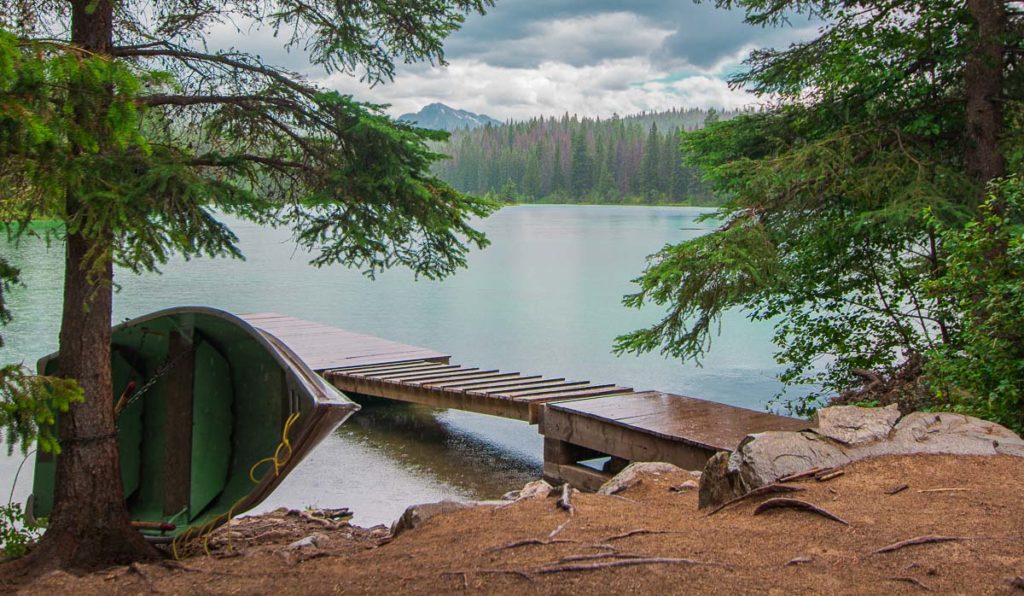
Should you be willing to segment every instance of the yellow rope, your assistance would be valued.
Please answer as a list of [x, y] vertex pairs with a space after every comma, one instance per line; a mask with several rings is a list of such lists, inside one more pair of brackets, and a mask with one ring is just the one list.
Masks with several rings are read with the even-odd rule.
[[[249, 495], [241, 498], [230, 507], [227, 512], [216, 517], [200, 527], [191, 527], [171, 541], [172, 556], [176, 560], [180, 560], [179, 550], [179, 543], [182, 547], [194, 545], [195, 541], [202, 540], [203, 551], [210, 556], [209, 541], [214, 529], [222, 523], [227, 523], [229, 527], [235, 514], [235, 510]], [[283, 426], [282, 439], [275, 450], [272, 456], [259, 460], [251, 466], [249, 473], [249, 479], [257, 485], [267, 477], [257, 479], [255, 475], [258, 468], [262, 465], [268, 463], [272, 464], [272, 472], [274, 478], [278, 477], [282, 468], [286, 466], [290, 460], [293, 452], [289, 436], [292, 427], [301, 415], [298, 411], [290, 415]], [[228, 542], [228, 550], [232, 549], [230, 530], [226, 534]]]

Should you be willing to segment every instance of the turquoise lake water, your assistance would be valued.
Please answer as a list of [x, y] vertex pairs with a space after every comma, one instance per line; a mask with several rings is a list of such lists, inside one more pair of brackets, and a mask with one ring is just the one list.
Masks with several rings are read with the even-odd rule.
[[[665, 245], [707, 232], [714, 224], [694, 222], [702, 209], [677, 207], [521, 206], [506, 208], [479, 224], [493, 245], [470, 256], [469, 267], [444, 282], [417, 281], [405, 270], [388, 271], [371, 282], [357, 271], [342, 268], [314, 269], [290, 240], [289, 232], [233, 222], [247, 260], [202, 259], [167, 263], [161, 275], [136, 276], [122, 272], [115, 277], [122, 290], [115, 297], [115, 321], [176, 305], [207, 305], [241, 313], [273, 311], [450, 353], [456, 363], [668, 391], [762, 410], [778, 391], [770, 325], [749, 323], [739, 312], [727, 317], [702, 368], [655, 355], [617, 357], [610, 353], [615, 336], [657, 320], [658, 309], [626, 310], [620, 301], [644, 266], [645, 257]], [[493, 498], [539, 476], [542, 442], [534, 427], [518, 422], [455, 411], [398, 405], [366, 407], [323, 443], [260, 508], [316, 506], [353, 508], [359, 525], [391, 522], [408, 504], [444, 498]], [[30, 239], [17, 246], [3, 245], [1, 254], [22, 268], [25, 287], [12, 289], [8, 297], [15, 320], [3, 330], [6, 346], [0, 349], [0, 362], [23, 361], [29, 364], [57, 348], [62, 276], [62, 247]], [[8, 491], [21, 456], [0, 456], [0, 491]], [[23, 499], [31, 489], [30, 462], [15, 489], [15, 499]]]

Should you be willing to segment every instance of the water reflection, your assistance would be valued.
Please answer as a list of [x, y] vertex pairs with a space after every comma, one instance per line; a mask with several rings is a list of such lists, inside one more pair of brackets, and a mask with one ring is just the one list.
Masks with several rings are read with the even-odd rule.
[[[695, 220], [703, 211], [685, 208], [528, 206], [504, 209], [479, 225], [492, 241], [490, 248], [469, 255], [469, 267], [444, 282], [414, 280], [410, 273], [396, 269], [370, 282], [355, 269], [309, 267], [287, 232], [228, 219], [248, 260], [172, 259], [159, 275], [135, 275], [119, 269], [116, 280], [122, 289], [115, 297], [115, 321], [173, 306], [198, 303], [240, 313], [272, 311], [453, 354], [459, 364], [631, 386], [639, 390], [659, 389], [760, 409], [780, 387], [774, 376], [780, 370], [772, 359], [771, 324], [751, 324], [738, 312], [728, 313], [703, 368], [664, 359], [660, 354], [620, 358], [610, 354], [615, 335], [652, 323], [661, 309], [638, 311], [622, 308], [621, 297], [637, 288], [628, 282], [642, 270], [645, 257], [666, 244], [697, 236], [714, 224]], [[263, 507], [348, 506], [356, 512], [355, 523], [370, 524], [392, 521], [407, 504], [449, 498], [493, 498], [538, 476], [541, 468], [542, 442], [535, 428], [520, 422], [467, 413], [404, 405], [368, 406], [322, 443], [284, 482]], [[23, 361], [30, 365], [57, 347], [63, 265], [62, 246], [27, 237], [20, 245], [0, 244], [0, 253], [22, 269], [23, 286], [12, 287], [7, 297], [15, 320], [3, 329], [0, 363]], [[0, 454], [0, 491], [7, 492], [21, 456]], [[22, 501], [30, 491], [32, 469], [28, 464], [13, 497]]]
[[[409, 471], [428, 474], [440, 481], [478, 499], [494, 498], [541, 476], [542, 464], [536, 453], [532, 456], [508, 450], [477, 434], [468, 431], [465, 426], [452, 424], [445, 420], [445, 410], [412, 404], [398, 403], [366, 396], [351, 396], [364, 407], [337, 431], [338, 435], [352, 441], [356, 441], [390, 459], [401, 462]], [[484, 423], [486, 416], [476, 415]], [[526, 423], [513, 423], [525, 427]]]
[[493, 500], [541, 475], [541, 440], [535, 429], [524, 423], [479, 415], [361, 397], [364, 407], [311, 453], [255, 511], [265, 511], [280, 507], [349, 507], [354, 513], [353, 523], [364, 526], [389, 523], [398, 518], [407, 505], [446, 499]]

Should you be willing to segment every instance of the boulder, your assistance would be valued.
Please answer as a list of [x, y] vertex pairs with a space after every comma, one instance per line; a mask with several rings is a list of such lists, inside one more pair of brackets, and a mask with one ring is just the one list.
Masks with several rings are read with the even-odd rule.
[[675, 492], [680, 492], [693, 490], [698, 488], [700, 486], [696, 480], [687, 480], [680, 484], [670, 487], [670, 491], [671, 490]]
[[475, 503], [450, 500], [443, 500], [439, 502], [413, 505], [408, 507], [399, 519], [392, 524], [391, 531], [391, 536], [397, 536], [404, 532], [418, 527], [431, 518], [437, 515], [460, 510], [475, 506]]
[[326, 537], [321, 534], [314, 534], [291, 543], [287, 548], [291, 550], [300, 550], [304, 548], [314, 548], [319, 547]]
[[518, 499], [540, 499], [547, 498], [554, 489], [552, 485], [543, 480], [538, 480], [526, 484], [520, 492]]
[[394, 522], [390, 529], [391, 536], [395, 537], [406, 531], [419, 527], [428, 520], [438, 515], [475, 507], [497, 507], [510, 505], [508, 501], [497, 500], [471, 501], [442, 500], [438, 502], [413, 505], [408, 507], [399, 519]]
[[854, 406], [837, 406], [820, 409], [817, 414], [817, 434], [847, 445], [866, 443], [887, 438], [900, 418], [900, 413], [896, 404], [881, 408], [862, 408]]
[[540, 499], [548, 497], [554, 488], [551, 484], [543, 480], [538, 480], [527, 483], [522, 489], [508, 492], [501, 497], [502, 500], [515, 502], [526, 499]]
[[596, 494], [603, 495], [613, 495], [640, 484], [644, 476], [657, 476], [670, 473], [686, 473], [686, 471], [672, 464], [660, 462], [635, 462], [630, 464], [619, 473], [600, 487]]
[[960, 414], [915, 412], [901, 418], [896, 408], [861, 408], [853, 406], [836, 406], [819, 410], [817, 416], [819, 428], [802, 431], [772, 431], [747, 436], [732, 453], [720, 452], [709, 459], [701, 477], [699, 492], [699, 506], [703, 508], [717, 505], [786, 476], [815, 468], [831, 468], [869, 457], [892, 455], [933, 454], [980, 455], [1004, 454], [1024, 457], [1024, 440], [1008, 429], [997, 424]]

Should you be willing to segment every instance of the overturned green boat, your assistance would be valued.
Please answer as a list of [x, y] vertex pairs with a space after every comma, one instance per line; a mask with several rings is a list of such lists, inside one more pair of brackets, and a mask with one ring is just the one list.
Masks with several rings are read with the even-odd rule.
[[[144, 534], [170, 538], [201, 527], [212, 527], [259, 504], [320, 441], [360, 407], [313, 372], [285, 344], [229, 312], [203, 307], [185, 307], [161, 311], [114, 326], [112, 338], [113, 397], [116, 412], [121, 472], [127, 506], [132, 519]], [[39, 453], [36, 461], [32, 502], [33, 516], [44, 517], [52, 510], [56, 467], [54, 455]], [[39, 360], [40, 373], [56, 373], [59, 353]]]

